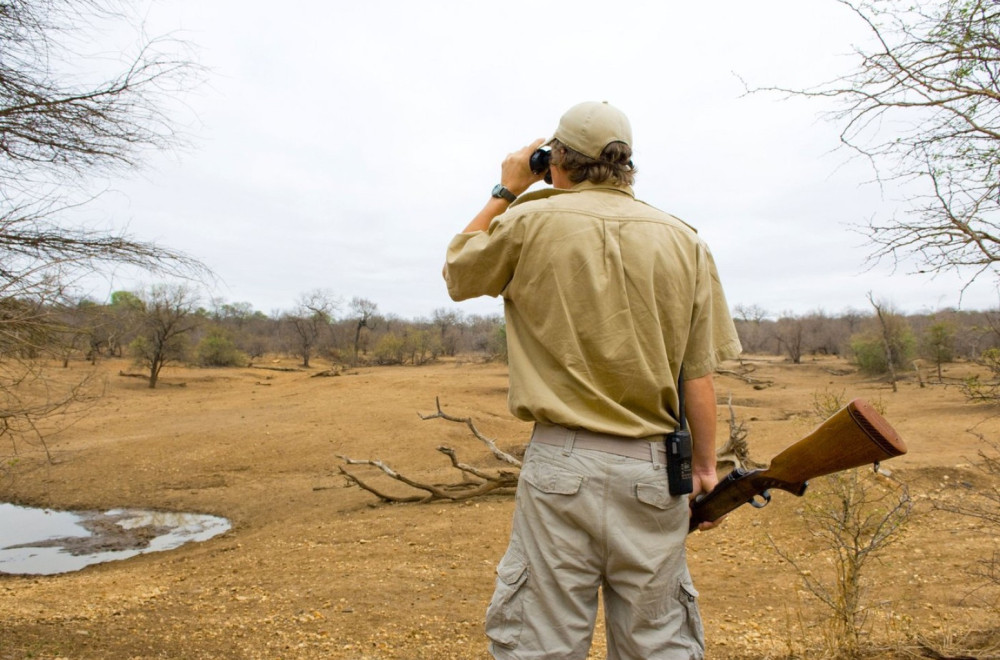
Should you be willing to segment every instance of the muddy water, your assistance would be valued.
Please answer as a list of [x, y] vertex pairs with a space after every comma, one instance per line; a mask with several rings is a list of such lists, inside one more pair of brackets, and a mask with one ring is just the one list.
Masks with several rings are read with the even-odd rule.
[[123, 559], [145, 553], [171, 550], [189, 542], [205, 541], [230, 529], [230, 522], [223, 518], [199, 514], [117, 509], [104, 512], [67, 512], [0, 504], [0, 573], [48, 575], [75, 571], [92, 564]]

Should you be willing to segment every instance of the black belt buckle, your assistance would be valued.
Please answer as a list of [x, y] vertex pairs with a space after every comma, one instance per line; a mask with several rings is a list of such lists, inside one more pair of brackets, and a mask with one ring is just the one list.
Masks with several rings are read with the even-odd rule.
[[685, 428], [666, 435], [665, 442], [667, 457], [667, 468], [669, 491], [674, 496], [693, 493], [693, 469], [692, 464], [693, 450], [691, 434]]

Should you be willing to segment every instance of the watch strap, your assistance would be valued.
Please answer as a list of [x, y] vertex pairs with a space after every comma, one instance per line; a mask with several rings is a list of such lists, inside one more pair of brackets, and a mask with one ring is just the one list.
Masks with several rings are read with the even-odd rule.
[[493, 189], [491, 195], [495, 198], [500, 198], [504, 199], [510, 203], [513, 203], [518, 197], [501, 184], [497, 184]]

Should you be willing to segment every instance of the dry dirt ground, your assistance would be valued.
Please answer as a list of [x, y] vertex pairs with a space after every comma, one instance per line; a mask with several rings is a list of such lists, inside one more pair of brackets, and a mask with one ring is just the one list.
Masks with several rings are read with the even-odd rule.
[[[489, 467], [499, 466], [463, 426], [442, 420], [421, 421], [417, 413], [433, 413], [436, 396], [449, 414], [472, 417], [480, 430], [510, 450], [526, 443], [530, 428], [506, 412], [506, 367], [454, 360], [423, 367], [360, 368], [332, 377], [313, 377], [324, 365], [308, 370], [166, 368], [155, 391], [139, 379], [119, 376], [126, 362], [97, 365], [107, 378], [106, 393], [86, 416], [48, 442], [52, 460], [29, 450], [0, 483], [0, 500], [73, 511], [131, 507], [216, 514], [232, 520], [232, 530], [210, 541], [49, 577], [0, 575], [0, 658], [188, 658], [476, 659], [487, 657], [481, 622], [493, 585], [493, 570], [506, 545], [514, 499], [502, 494], [462, 503], [388, 505], [344, 481], [338, 455], [378, 459], [423, 480], [451, 480], [454, 472], [436, 446], [449, 444], [466, 461]], [[818, 421], [811, 410], [817, 393], [877, 400], [909, 445], [910, 453], [885, 465], [909, 485], [919, 508], [901, 540], [869, 568], [869, 601], [876, 605], [866, 625], [870, 645], [887, 649], [877, 657], [922, 657], [921, 642], [955, 658], [963, 648], [979, 648], [972, 657], [1000, 657], [987, 638], [1000, 621], [991, 593], [966, 571], [997, 550], [997, 530], [976, 520], [933, 512], [931, 504], [956, 493], [971, 497], [983, 483], [973, 464], [981, 444], [970, 430], [1000, 439], [997, 406], [967, 404], [955, 384], [973, 366], [950, 365], [944, 383], [920, 388], [911, 374], [895, 394], [885, 383], [865, 379], [840, 359], [822, 357], [796, 366], [775, 358], [747, 358], [758, 386], [726, 374], [718, 376], [720, 442], [726, 437], [727, 397], [749, 428], [751, 455], [763, 462], [810, 431]], [[781, 491], [765, 510], [739, 509], [717, 530], [690, 536], [689, 553], [707, 632], [709, 659], [819, 657], [829, 644], [823, 608], [766, 540], [769, 534], [821, 573], [825, 562], [815, 543], [803, 535], [798, 519], [803, 501]], [[64, 376], [82, 375], [90, 366], [74, 362]], [[591, 657], [605, 657], [600, 628]], [[260, 365], [294, 367], [288, 360]]]

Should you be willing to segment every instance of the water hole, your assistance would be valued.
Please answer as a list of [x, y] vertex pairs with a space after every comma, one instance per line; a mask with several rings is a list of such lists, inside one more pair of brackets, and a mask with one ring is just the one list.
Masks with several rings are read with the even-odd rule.
[[93, 564], [124, 559], [146, 553], [170, 550], [189, 542], [204, 541], [230, 530], [231, 524], [225, 518], [200, 514], [128, 509], [115, 509], [103, 512], [77, 512], [27, 507], [0, 502], [0, 573], [28, 575], [50, 575], [75, 571]]

